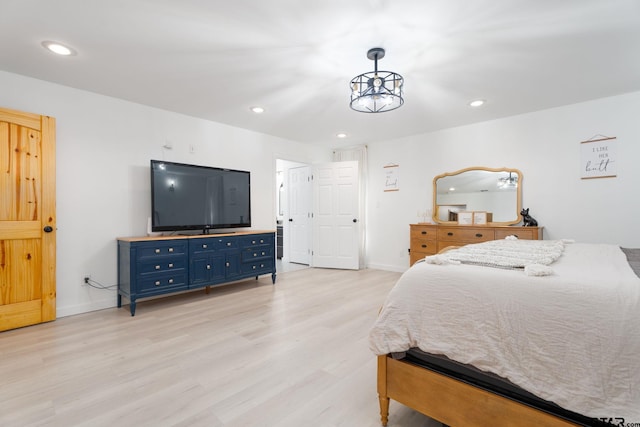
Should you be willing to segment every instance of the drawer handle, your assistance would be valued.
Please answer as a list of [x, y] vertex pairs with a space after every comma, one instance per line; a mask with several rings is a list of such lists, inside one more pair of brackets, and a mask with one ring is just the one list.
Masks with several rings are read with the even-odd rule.
[[449, 236], [453, 236], [454, 233], [452, 232], [448, 232], [447, 235]]
[[170, 284], [173, 284], [174, 282], [174, 278], [173, 280], [172, 278], [168, 280], [169, 285]]
[[209, 246], [207, 244], [203, 244], [202, 247], [204, 249], [205, 249]]
[[422, 231], [421, 234], [425, 235], [428, 233], [426, 231]]
[[168, 266], [168, 268], [173, 268], [174, 266], [174, 264], [173, 263], [169, 263]]
[[477, 233], [475, 236], [479, 238], [483, 237], [484, 236], [480, 233]]
[[233, 244], [231, 242], [227, 242], [226, 245], [226, 246], [230, 246]]
[[227, 261], [225, 265], [227, 266], [225, 267], [230, 267], [230, 263], [228, 262]]
[[160, 270], [161, 266], [160, 265], [156, 265], [155, 268], [155, 270]]
[[252, 244], [256, 244], [256, 241], [254, 240], [253, 239]]
[[421, 247], [423, 248], [427, 248], [427, 245], [426, 244], [422, 244]]
[[256, 257], [257, 255], [257, 253], [254, 253], [253, 256]]
[[207, 265], [206, 268], [207, 270], [211, 270], [211, 265]]
[[260, 243], [264, 243], [264, 240], [262, 239], [261, 238]]
[[263, 268], [264, 268], [264, 264], [261, 264], [260, 267]]
[[159, 281], [155, 281], [155, 285], [158, 286], [160, 286], [161, 282]]
[[160, 249], [156, 248], [154, 252], [157, 254], [159, 254], [161, 252]]
[[173, 248], [169, 248], [168, 251], [169, 253], [173, 253], [174, 251], [174, 249]]
[[264, 256], [265, 254], [265, 252], [262, 252], [261, 255]]
[[255, 270], [256, 268], [255, 264], [252, 268]]

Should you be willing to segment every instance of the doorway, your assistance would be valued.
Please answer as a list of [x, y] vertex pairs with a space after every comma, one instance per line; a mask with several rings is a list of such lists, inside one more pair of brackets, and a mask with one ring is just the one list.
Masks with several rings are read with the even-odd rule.
[[277, 258], [281, 264], [281, 272], [291, 267], [308, 266], [325, 268], [358, 269], [362, 267], [360, 243], [364, 232], [361, 220], [361, 198], [359, 192], [359, 167], [357, 161], [347, 161], [310, 165], [276, 159], [276, 211], [278, 237]]
[[310, 246], [308, 226], [311, 209], [310, 189], [304, 187], [308, 176], [304, 171], [311, 169], [308, 164], [281, 159], [276, 159], [276, 205], [277, 243], [276, 251], [277, 255], [277, 270], [282, 272], [295, 270], [309, 267]]

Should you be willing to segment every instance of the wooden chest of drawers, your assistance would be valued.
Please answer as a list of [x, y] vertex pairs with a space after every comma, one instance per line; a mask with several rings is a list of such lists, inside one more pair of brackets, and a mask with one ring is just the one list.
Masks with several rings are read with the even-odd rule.
[[435, 254], [438, 250], [437, 229], [434, 225], [418, 224], [410, 224], [410, 265], [413, 265], [417, 260], [425, 257], [426, 256]]
[[503, 239], [512, 234], [520, 239], [535, 240], [542, 240], [542, 227], [496, 226], [466, 226], [430, 224], [410, 224], [410, 265], [412, 265], [418, 260], [438, 252], [449, 246], [461, 246], [472, 243], [478, 243], [491, 240]]

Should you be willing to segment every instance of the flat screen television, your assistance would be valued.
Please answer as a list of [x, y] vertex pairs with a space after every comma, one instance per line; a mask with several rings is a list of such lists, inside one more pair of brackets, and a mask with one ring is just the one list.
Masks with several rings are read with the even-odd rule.
[[192, 165], [155, 160], [151, 160], [150, 166], [151, 176], [151, 187], [152, 231], [202, 230], [205, 235], [211, 229], [251, 227], [250, 172], [230, 169]]

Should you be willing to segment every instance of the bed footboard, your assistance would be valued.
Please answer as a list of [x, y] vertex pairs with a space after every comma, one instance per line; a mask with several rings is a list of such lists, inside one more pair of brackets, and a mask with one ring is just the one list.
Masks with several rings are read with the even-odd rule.
[[428, 369], [386, 356], [378, 356], [378, 374], [377, 385], [380, 404], [381, 424], [387, 427], [389, 411], [389, 399], [395, 400], [446, 425], [472, 427], [498, 426], [513, 427], [575, 427], [579, 425], [550, 414], [433, 371]]

